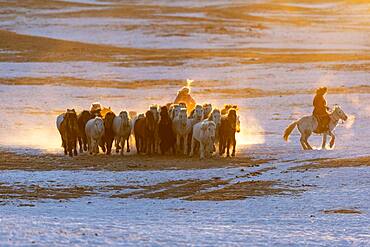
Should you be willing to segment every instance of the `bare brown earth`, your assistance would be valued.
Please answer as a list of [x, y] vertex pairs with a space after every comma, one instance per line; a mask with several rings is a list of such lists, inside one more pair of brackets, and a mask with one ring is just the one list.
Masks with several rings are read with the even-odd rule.
[[[179, 65], [189, 59], [198, 59], [233, 58], [235, 62], [252, 64], [269, 63], [299, 63], [345, 61], [363, 61], [370, 60], [370, 54], [365, 52], [357, 53], [347, 53], [339, 51], [335, 53], [331, 52], [316, 53], [321, 50], [295, 49], [251, 48], [237, 49], [146, 49], [118, 47], [62, 40], [28, 35], [24, 35], [4, 30], [0, 30], [0, 49], [10, 52], [4, 53], [0, 53], [0, 62], [55, 62], [78, 61], [107, 62], [118, 62], [120, 66], [142, 66], [163, 65], [170, 66]], [[305, 53], [305, 55], [297, 54], [297, 52]]]
[[202, 161], [197, 158], [159, 156], [131, 155], [127, 155], [123, 157], [119, 155], [113, 155], [109, 156], [101, 154], [94, 157], [86, 154], [71, 158], [64, 156], [51, 154], [35, 155], [17, 154], [10, 152], [0, 151], [0, 170], [15, 170], [38, 171], [61, 170], [102, 170], [117, 171], [140, 170], [146, 170], [191, 169], [227, 168], [230, 167], [245, 167], [258, 166], [267, 162], [270, 160], [256, 160], [250, 157], [220, 158], [214, 158]]
[[5, 199], [9, 200], [16, 199], [35, 200], [46, 199], [62, 200], [78, 198], [95, 194], [92, 187], [86, 186], [64, 187], [42, 187], [38, 185], [6, 185], [0, 183], [0, 199]]
[[180, 198], [186, 200], [198, 201], [199, 200], [217, 201], [232, 200], [241, 200], [250, 197], [278, 195], [297, 192], [300, 190], [295, 190], [283, 186], [277, 187], [280, 184], [276, 181], [252, 181], [232, 183], [231, 179], [225, 180], [216, 178], [208, 180], [183, 180], [160, 183], [153, 186], [142, 186], [139, 190], [126, 193], [121, 193], [112, 195], [113, 198], [150, 198], [161, 199]]
[[[0, 78], [0, 84], [11, 85], [58, 85], [82, 87], [114, 88], [127, 89], [157, 88], [159, 86], [182, 86], [184, 82], [180, 80], [153, 80], [129, 81], [92, 80], [70, 77], [17, 77], [15, 78]], [[315, 90], [286, 90], [282, 91], [276, 90], [265, 90], [254, 88], [217, 88], [222, 82], [218, 83], [214, 81], [207, 82], [205, 81], [196, 81], [192, 86], [200, 88], [192, 93], [202, 95], [211, 93], [216, 97], [224, 98], [235, 97], [252, 98], [278, 96], [285, 96], [301, 94], [313, 94]], [[334, 87], [330, 88], [330, 94], [370, 94], [370, 85], [359, 85], [361, 86], [343, 87]]]
[[[175, 198], [194, 201], [199, 200], [221, 201], [226, 200], [239, 200], [251, 197], [292, 194], [302, 192], [302, 188], [294, 188], [279, 181], [257, 181], [259, 180], [240, 182], [235, 182], [235, 179], [257, 177], [266, 172], [276, 168], [268, 166], [251, 173], [247, 173], [246, 176], [238, 176], [234, 178], [223, 179], [218, 177], [214, 177], [209, 179], [202, 179], [172, 180], [149, 185], [144, 185], [136, 183], [131, 185], [76, 186], [67, 187], [54, 181], [46, 181], [47, 186], [42, 186], [34, 184], [29, 185], [17, 182], [10, 184], [0, 183], [0, 205], [5, 203], [14, 202], [19, 199], [34, 201], [50, 199], [55, 200], [66, 200], [90, 196], [109, 196], [112, 198], [133, 198], [140, 199], [144, 198], [159, 199], [170, 199]], [[66, 166], [60, 167], [60, 164], [50, 157], [54, 165], [47, 166], [33, 162], [32, 156], [23, 155], [23, 157], [18, 157], [17, 161], [21, 160], [15, 169], [44, 171], [50, 169], [56, 169], [67, 170], [73, 168]], [[2, 158], [8, 160], [14, 159], [14, 155], [7, 153], [3, 153]], [[198, 162], [190, 161], [185, 169], [193, 166]], [[78, 164], [74, 164], [74, 169], [80, 169], [85, 168]], [[32, 163], [32, 168], [24, 167], [24, 163]], [[0, 170], [3, 170], [6, 165], [2, 160]], [[237, 166], [244, 166], [240, 159]], [[143, 168], [132, 167], [132, 169], [140, 170]], [[45, 163], [51, 163], [51, 161], [44, 160]], [[116, 170], [111, 167], [106, 170]], [[18, 206], [34, 206], [33, 204], [27, 205]], [[12, 166], [5, 169], [12, 169]], [[36, 157], [39, 161], [41, 157]]]
[[323, 213], [328, 214], [362, 214], [362, 212], [358, 210], [352, 209], [334, 209], [330, 210], [322, 210]]
[[334, 159], [322, 160], [314, 161], [311, 163], [304, 165], [293, 167], [288, 170], [291, 170], [302, 171], [306, 170], [310, 170], [326, 168], [336, 168], [353, 167], [370, 166], [370, 157], [360, 157], [358, 158]]

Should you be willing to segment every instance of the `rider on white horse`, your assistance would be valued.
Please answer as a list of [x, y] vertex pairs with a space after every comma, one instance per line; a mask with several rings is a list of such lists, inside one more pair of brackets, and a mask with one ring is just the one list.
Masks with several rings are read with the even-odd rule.
[[321, 87], [316, 90], [316, 94], [313, 103], [314, 108], [313, 112], [313, 116], [315, 116], [318, 122], [318, 127], [316, 131], [314, 132], [320, 133], [328, 131], [329, 129], [330, 118], [328, 110], [327, 103], [324, 97], [327, 92], [327, 87]]

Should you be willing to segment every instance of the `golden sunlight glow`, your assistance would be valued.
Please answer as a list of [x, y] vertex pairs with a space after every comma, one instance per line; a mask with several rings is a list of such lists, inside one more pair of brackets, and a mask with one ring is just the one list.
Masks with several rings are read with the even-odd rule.
[[246, 116], [244, 115], [245, 116], [240, 116], [241, 128], [241, 129], [240, 133], [237, 133], [236, 136], [237, 141], [237, 145], [246, 145], [261, 144], [265, 143], [264, 130], [261, 126], [256, 118], [251, 115]]

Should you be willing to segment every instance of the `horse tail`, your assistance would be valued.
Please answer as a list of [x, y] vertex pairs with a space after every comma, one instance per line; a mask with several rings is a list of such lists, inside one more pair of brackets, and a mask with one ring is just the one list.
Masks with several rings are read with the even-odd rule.
[[297, 126], [298, 122], [299, 121], [295, 121], [289, 125], [284, 131], [284, 133], [283, 137], [285, 141], [288, 141], [290, 135], [296, 126]]

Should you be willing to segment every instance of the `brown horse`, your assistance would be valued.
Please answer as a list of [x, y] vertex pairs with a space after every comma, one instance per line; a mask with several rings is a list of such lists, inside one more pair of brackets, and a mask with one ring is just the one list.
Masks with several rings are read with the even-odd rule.
[[85, 131], [85, 127], [88, 120], [92, 119], [92, 116], [89, 111], [85, 110], [78, 114], [77, 119], [79, 130], [78, 140], [80, 149], [79, 149], [81, 154], [83, 151], [87, 151], [87, 143], [88, 145], [87, 137]]
[[158, 132], [160, 143], [161, 154], [163, 155], [172, 148], [172, 151], [175, 156], [176, 153], [176, 137], [174, 131], [173, 133], [172, 125], [172, 121], [170, 117], [169, 118], [168, 110], [167, 106], [162, 106], [160, 112], [160, 116], [161, 116], [158, 128]]
[[104, 135], [102, 139], [103, 142], [102, 145], [105, 146], [106, 150], [106, 154], [109, 155], [111, 154], [112, 144], [114, 140], [115, 135], [113, 129], [113, 121], [116, 116], [112, 111], [110, 111], [106, 113], [104, 119], [104, 128], [105, 130]]
[[67, 111], [63, 116], [63, 120], [60, 122], [59, 131], [61, 135], [62, 141], [62, 145], [64, 149], [64, 154], [66, 155], [68, 150], [69, 157], [70, 156], [77, 155], [77, 140], [79, 131], [77, 119], [77, 115], [74, 109], [67, 109]]
[[149, 154], [150, 154], [154, 151], [155, 141], [154, 135], [155, 133], [155, 121], [153, 113], [150, 111], [145, 112], [145, 117], [141, 117], [136, 120], [134, 128], [134, 132], [136, 144], [137, 152], [139, 155], [141, 152], [145, 152]]
[[225, 115], [228, 114], [229, 110], [231, 109], [235, 109], [236, 111], [238, 110], [238, 106], [237, 105], [225, 104], [223, 109], [221, 111], [221, 115]]
[[221, 121], [219, 135], [220, 133], [219, 148], [219, 152], [220, 156], [224, 154], [225, 152], [225, 147], [227, 150], [227, 157], [231, 156], [229, 153], [230, 145], [233, 145], [233, 150], [231, 155], [235, 156], [236, 141], [235, 134], [235, 133], [240, 131], [239, 127], [238, 126], [238, 119], [235, 108], [231, 108], [228, 112], [227, 116], [222, 116]]

